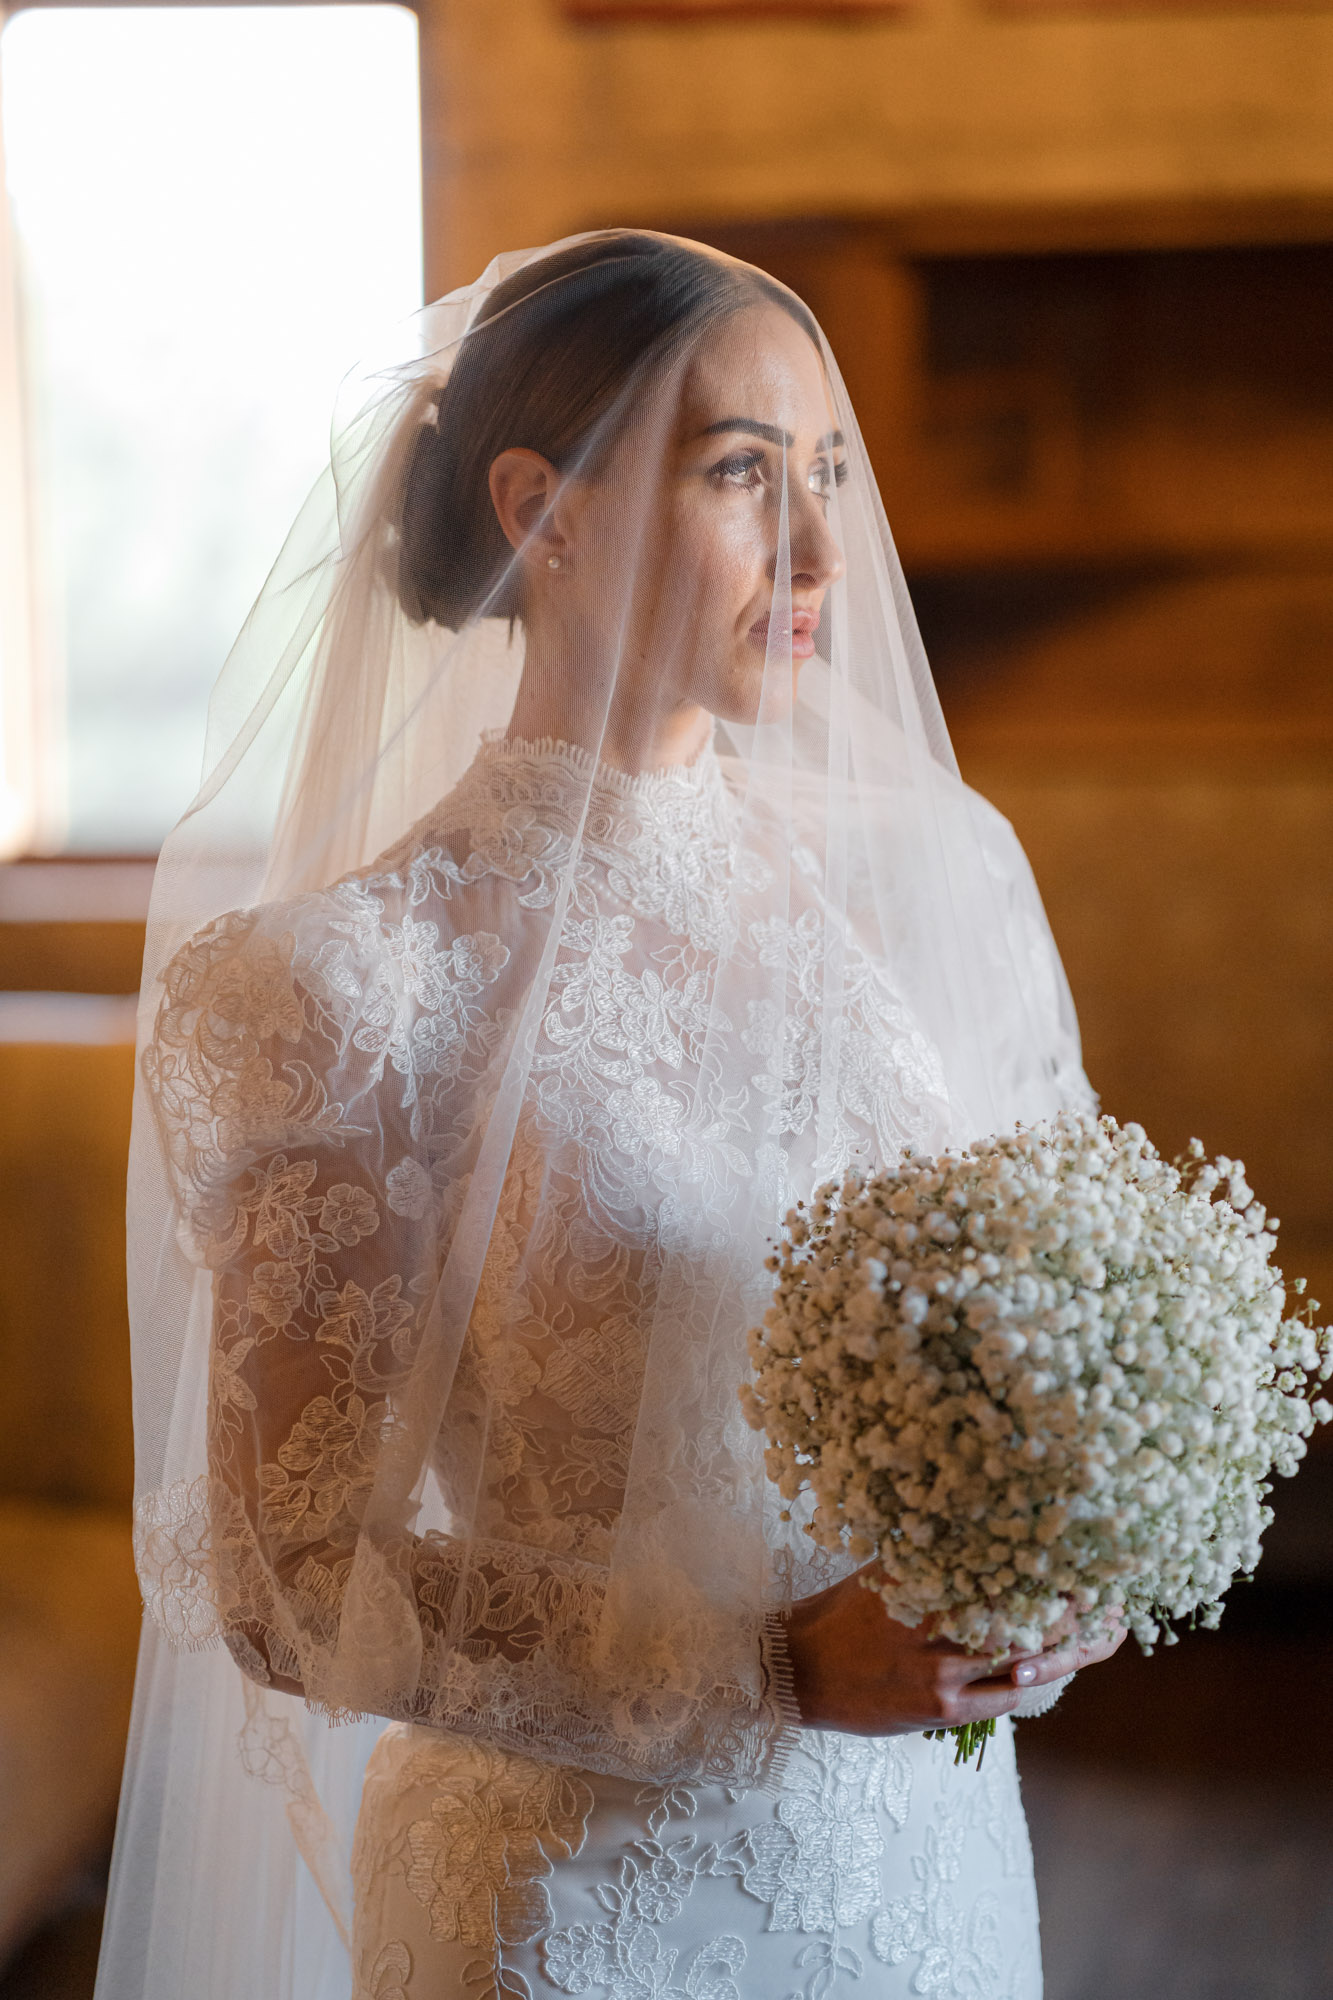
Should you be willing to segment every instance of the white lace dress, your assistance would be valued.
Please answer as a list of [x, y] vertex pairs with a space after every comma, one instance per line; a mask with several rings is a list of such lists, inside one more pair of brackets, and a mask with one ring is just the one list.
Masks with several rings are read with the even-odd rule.
[[951, 1747], [918, 1735], [877, 1739], [800, 1731], [774, 1794], [687, 1783], [664, 1789], [553, 1766], [396, 1724], [381, 1738], [368, 1773], [355, 1852], [357, 2000], [459, 2000], [476, 1995], [587, 1995], [606, 2000], [774, 2000], [930, 1995], [939, 2000], [1040, 2000], [1036, 1897], [1009, 1722], [1003, 1721], [980, 1770], [954, 1768]]
[[[596, 2000], [775, 2000], [931, 1995], [950, 2000], [1039, 2000], [1041, 1985], [1035, 1893], [1009, 1723], [1002, 1723], [980, 1771], [954, 1767], [951, 1747], [916, 1735], [878, 1740], [788, 1729], [762, 1788], [683, 1780], [664, 1787], [549, 1762], [410, 1723], [386, 1729], [368, 1770], [354, 1856], [356, 2000], [453, 2000], [453, 1996], [588, 1994]], [[545, 1113], [586, 1145], [642, 1146], [641, 1124], [670, 1110], [656, 1077], [689, 1031], [690, 980], [659, 980], [649, 1014], [642, 971], [625, 958], [646, 921], [680, 954], [706, 955], [713, 922], [709, 859], [730, 836], [725, 795], [711, 754], [692, 771], [631, 781], [600, 770], [587, 819], [592, 835], [579, 915], [565, 927], [564, 969], [534, 1068], [547, 1079]], [[587, 775], [578, 757], [554, 744], [521, 752], [493, 742], [428, 832], [431, 840], [468, 827], [463, 874], [528, 894], [581, 802]], [[873, 1121], [878, 1099], [898, 1131], [927, 1116], [941, 1086], [928, 1048], [892, 995], [868, 973], [853, 1033], [863, 1044], [847, 1072]], [[565, 1517], [563, 1540], [595, 1544], [599, 1523]], [[820, 938], [807, 922], [809, 971], [818, 965]], [[615, 1178], [616, 1161], [601, 1161], [602, 1184]], [[548, 1493], [552, 1466], [534, 1468]]]
[[[687, 1270], [682, 1346], [710, 1302], [718, 1217], [746, 1177], [770, 1219], [859, 1147], [882, 1155], [938, 1134], [946, 1095], [938, 1059], [883, 972], [840, 937], [837, 1101], [812, 1104], [829, 936], [813, 861], [797, 851], [780, 904], [711, 748], [690, 768], [629, 779], [558, 743], [512, 745], [492, 736], [459, 786], [376, 867], [317, 895], [220, 920], [174, 962], [148, 1068], [182, 1188], [186, 1234], [215, 1277], [208, 1483], [193, 1532], [233, 1655], [257, 1681], [273, 1667], [322, 1705], [395, 1715], [371, 1757], [353, 1854], [356, 2000], [456, 2000], [575, 1993], [613, 2000], [821, 2000], [827, 1995], [1036, 2000], [1041, 1988], [1032, 1869], [1007, 1723], [977, 1773], [920, 1735], [874, 1741], [798, 1730], [769, 1623], [738, 1668], [693, 1681], [689, 1725], [649, 1774], [597, 1642], [633, 1452], [642, 1452], [643, 1328], [663, 1304], [663, 1271]], [[498, 1038], [521, 1011], [541, 960], [546, 1000], [435, 1463], [441, 1527], [416, 1532], [394, 1572], [361, 1521], [438, 1256], [468, 1183]], [[651, 1638], [672, 1687], [702, 1658], [686, 1577]], [[722, 1547], [728, 1533], [716, 1445], [693, 1519]], [[407, 1564], [417, 1615], [406, 1633], [379, 1611]], [[375, 1684], [338, 1681], [352, 1631]], [[573, 883], [552, 957], [549, 917], [562, 880]], [[716, 1435], [741, 1423], [730, 1377]], [[712, 971], [725, 949], [731, 971], [722, 1006]]]

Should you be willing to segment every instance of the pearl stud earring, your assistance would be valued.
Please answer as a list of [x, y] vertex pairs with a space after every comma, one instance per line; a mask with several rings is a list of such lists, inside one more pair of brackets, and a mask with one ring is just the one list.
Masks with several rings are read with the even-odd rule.
[[557, 570], [561, 568], [561, 559], [557, 554], [553, 554], [547, 557], [547, 567], [552, 570]]

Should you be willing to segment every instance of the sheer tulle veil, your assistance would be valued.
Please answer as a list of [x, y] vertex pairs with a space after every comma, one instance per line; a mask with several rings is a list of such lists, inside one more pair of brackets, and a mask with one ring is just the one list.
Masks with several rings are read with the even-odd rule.
[[[458, 1732], [547, 1761], [666, 1782], [700, 1773], [771, 1785], [793, 1720], [775, 1611], [829, 1579], [799, 1520], [784, 1520], [739, 1407], [747, 1329], [765, 1309], [767, 1251], [789, 1204], [848, 1163], [964, 1141], [1085, 1095], [1072, 1009], [1036, 890], [1009, 825], [960, 781], [874, 480], [835, 361], [803, 305], [751, 267], [649, 232], [610, 232], [497, 259], [479, 280], [427, 309], [344, 384], [329, 465], [300, 514], [216, 684], [200, 793], [162, 850], [148, 931], [129, 1198], [139, 1573], [147, 1609], [98, 2000], [332, 2000], [349, 1992], [350, 1859], [364, 1764], [386, 1717]], [[555, 467], [561, 484], [505, 539], [487, 494], [487, 462], [508, 448]], [[729, 340], [767, 406], [698, 410]], [[812, 431], [763, 345], [796, 335], [823, 411]], [[661, 744], [693, 703], [708, 725], [676, 755], [642, 765], [626, 746]], [[536, 1407], [553, 1438], [545, 1481], [512, 1470], [533, 1446]], [[638, 1026], [623, 1046], [598, 995], [613, 990]], [[588, 900], [591, 866], [609, 867], [618, 913]], [[751, 566], [709, 566], [711, 522]], [[530, 429], [490, 433], [516, 407]]]

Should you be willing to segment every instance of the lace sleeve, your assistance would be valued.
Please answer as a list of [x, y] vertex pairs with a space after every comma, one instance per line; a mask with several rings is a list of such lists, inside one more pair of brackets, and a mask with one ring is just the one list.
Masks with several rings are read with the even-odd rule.
[[[755, 1634], [739, 1672], [701, 1683], [693, 1653], [717, 1655], [716, 1637], [667, 1592], [649, 1630], [619, 1628], [608, 1599], [619, 1443], [594, 1408], [626, 1371], [624, 1328], [592, 1345], [569, 1326], [523, 1324], [502, 1310], [515, 1217], [502, 1206], [476, 1310], [453, 1371], [446, 1426], [423, 1443], [422, 1391], [441, 1251], [451, 1225], [421, 1140], [421, 1120], [384, 1052], [392, 1038], [367, 1032], [365, 998], [344, 1018], [328, 974], [274, 927], [228, 918], [173, 966], [148, 1072], [175, 1172], [183, 1238], [213, 1275], [207, 1477], [193, 1503], [207, 1518], [193, 1529], [217, 1626], [238, 1664], [256, 1681], [298, 1686], [310, 1702], [332, 1713], [367, 1712], [467, 1733], [538, 1757], [660, 1782], [707, 1776], [746, 1786], [766, 1781], [793, 1717], [776, 1620]], [[584, 1521], [597, 1515], [605, 1534], [574, 1532], [541, 1475], [583, 1481]], [[523, 1173], [514, 1173], [510, 1209], [522, 1203]], [[477, 1492], [517, 1497], [477, 1505]]]

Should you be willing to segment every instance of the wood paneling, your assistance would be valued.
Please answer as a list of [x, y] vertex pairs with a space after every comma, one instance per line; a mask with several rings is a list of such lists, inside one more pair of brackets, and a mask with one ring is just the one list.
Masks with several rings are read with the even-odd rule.
[[44, 923], [0, 923], [0, 991], [62, 991], [119, 994], [138, 992], [146, 931], [143, 922], [54, 922]]
[[562, 0], [562, 11], [569, 20], [585, 24], [643, 21], [696, 24], [713, 20], [748, 18], [752, 20], [795, 19], [813, 20], [854, 19], [900, 11], [913, 0]]
[[1325, 8], [1191, 7], [1006, 16], [983, 4], [925, 4], [878, 16], [607, 21], [593, 29], [544, 0], [421, 0], [429, 291], [472, 281], [495, 253], [605, 223], [670, 226], [670, 219], [874, 215], [898, 218], [918, 249], [1032, 248], [1200, 242], [1278, 237], [1324, 229], [1333, 194], [1333, 17]]
[[[111, 1833], [130, 1709], [141, 1613], [132, 1560], [128, 1509], [53, 1507], [0, 1499], [0, 1822], [0, 1949], [5, 1995], [23, 1989], [9, 1956], [31, 1925], [66, 1900], [80, 1871], [96, 1866]], [[41, 1985], [42, 2000], [65, 2000], [58, 1987]]]
[[6, 1191], [0, 1219], [0, 1494], [45, 1501], [127, 1506], [132, 1486], [129, 1347], [125, 1283], [124, 1197], [133, 1071], [132, 1048], [66, 1045], [0, 1045], [0, 1176]]

